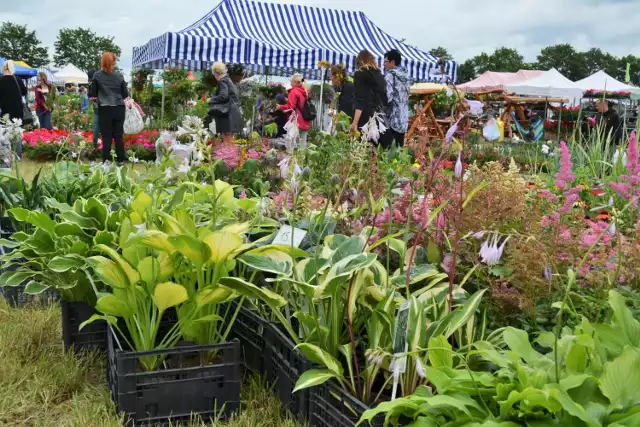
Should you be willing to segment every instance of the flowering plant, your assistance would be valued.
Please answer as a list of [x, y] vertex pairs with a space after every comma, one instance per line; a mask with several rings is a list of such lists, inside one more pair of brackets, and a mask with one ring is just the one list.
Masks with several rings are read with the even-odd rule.
[[631, 96], [631, 92], [627, 91], [602, 91], [595, 89], [588, 89], [584, 94], [584, 98], [607, 98], [609, 99], [628, 98]]

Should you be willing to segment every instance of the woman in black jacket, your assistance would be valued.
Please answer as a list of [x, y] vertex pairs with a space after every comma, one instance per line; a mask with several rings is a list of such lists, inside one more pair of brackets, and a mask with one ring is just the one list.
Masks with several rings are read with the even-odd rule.
[[27, 96], [27, 90], [22, 80], [14, 76], [15, 66], [12, 60], [6, 60], [2, 67], [2, 75], [0, 78], [0, 117], [7, 115], [12, 119], [23, 119], [23, 103], [22, 98]]
[[233, 134], [241, 132], [243, 127], [239, 97], [237, 88], [226, 72], [226, 67], [224, 63], [219, 62], [212, 65], [212, 73], [218, 82], [215, 93], [209, 102], [209, 115], [216, 121], [216, 132], [223, 135], [223, 142], [230, 143], [233, 141]]
[[354, 116], [355, 88], [354, 83], [349, 81], [345, 68], [341, 65], [336, 65], [331, 68], [331, 78], [332, 84], [335, 90], [339, 95], [337, 99], [336, 111], [344, 113], [352, 119]]
[[352, 132], [359, 130], [366, 124], [375, 113], [383, 113], [383, 109], [387, 104], [386, 82], [380, 70], [372, 53], [366, 50], [362, 50], [359, 54], [356, 61], [357, 70], [354, 76], [355, 98], [355, 111], [351, 128]]
[[106, 51], [101, 58], [101, 71], [96, 72], [93, 76], [92, 83], [92, 96], [97, 96], [97, 103], [99, 107], [99, 116], [103, 147], [103, 162], [110, 161], [111, 153], [112, 140], [115, 140], [117, 163], [122, 164], [125, 160], [125, 154], [123, 137], [124, 135], [125, 105], [124, 101], [129, 96], [126, 83], [121, 73], [114, 71], [116, 60], [115, 54]]

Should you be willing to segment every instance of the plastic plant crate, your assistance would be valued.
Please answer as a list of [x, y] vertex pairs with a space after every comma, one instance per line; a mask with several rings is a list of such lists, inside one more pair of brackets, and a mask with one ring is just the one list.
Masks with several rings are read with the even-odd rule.
[[[309, 427], [354, 427], [357, 423], [364, 412], [369, 409], [366, 405], [353, 396], [349, 394], [330, 381], [319, 386], [310, 389], [309, 398]], [[370, 424], [365, 423], [361, 426], [383, 427], [384, 423], [384, 414], [378, 414]]]
[[[27, 281], [15, 287], [5, 287], [0, 285], [0, 292], [11, 307], [24, 307], [29, 305], [40, 304], [50, 305], [60, 300], [58, 292], [54, 290], [48, 290], [39, 295], [35, 295], [25, 294], [24, 291]], [[10, 270], [5, 269], [1, 269], [2, 272]]]
[[281, 329], [279, 325], [271, 323], [267, 327], [265, 335], [265, 349], [264, 356], [265, 370], [267, 381], [273, 384], [283, 408], [289, 410], [299, 419], [307, 419], [309, 412], [309, 390], [307, 389], [293, 393], [297, 380], [304, 372], [312, 367], [311, 363], [302, 355], [300, 351], [295, 349], [295, 343]]
[[61, 301], [62, 325], [64, 348], [66, 352], [73, 347], [78, 351], [97, 349], [106, 354], [107, 349], [107, 324], [103, 321], [96, 321], [86, 326], [80, 331], [78, 327], [96, 313], [93, 307], [84, 302], [77, 302]]
[[[240, 407], [240, 345], [238, 341], [214, 345], [199, 346], [181, 345], [168, 349], [142, 352], [126, 351], [120, 350], [114, 335], [114, 330], [108, 325], [107, 343], [108, 347], [108, 371], [111, 394], [118, 412], [124, 414], [128, 426], [145, 425], [172, 424], [188, 422], [198, 415], [205, 421], [228, 418], [232, 413], [238, 411]], [[160, 356], [165, 357], [162, 368], [155, 371], [143, 371], [140, 366], [139, 359], [146, 356]], [[208, 361], [215, 356], [216, 362]]]
[[[237, 338], [241, 344], [243, 366], [248, 370], [259, 373], [264, 372], [264, 359], [265, 339], [264, 335], [268, 325], [268, 322], [256, 313], [248, 308], [245, 302], [240, 310], [230, 331], [230, 339]], [[232, 302], [227, 316], [231, 317], [237, 308], [237, 302]]]

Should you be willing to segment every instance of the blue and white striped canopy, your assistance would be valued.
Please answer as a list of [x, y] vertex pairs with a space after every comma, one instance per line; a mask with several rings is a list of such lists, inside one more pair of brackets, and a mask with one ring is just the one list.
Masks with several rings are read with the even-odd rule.
[[194, 24], [178, 32], [169, 32], [150, 40], [146, 45], [133, 48], [133, 67], [161, 69], [167, 66], [180, 66], [195, 70], [207, 69], [214, 62], [247, 64], [249, 71], [285, 75], [300, 71], [309, 79], [319, 79], [318, 61], [325, 60], [333, 64], [344, 64], [348, 72], [355, 72], [355, 59], [359, 51], [366, 48], [376, 56], [381, 67], [385, 51], [395, 48], [401, 52], [404, 65], [415, 81], [442, 81], [444, 77], [455, 80], [457, 69], [455, 61], [446, 61], [443, 77], [438, 64], [438, 59], [427, 53], [402, 43], [384, 32], [361, 12], [348, 11], [275, 3], [266, 3], [248, 0], [223, 0], [216, 8]]

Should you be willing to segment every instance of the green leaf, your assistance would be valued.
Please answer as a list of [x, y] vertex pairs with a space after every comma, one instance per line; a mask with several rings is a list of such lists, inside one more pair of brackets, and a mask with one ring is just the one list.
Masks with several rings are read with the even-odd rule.
[[522, 330], [516, 329], [512, 327], [507, 327], [503, 333], [503, 338], [508, 347], [529, 364], [532, 365], [540, 359], [541, 355], [532, 348], [527, 332]]
[[26, 222], [27, 219], [30, 212], [29, 210], [22, 208], [12, 208], [14, 209], [9, 209], [8, 211], [17, 221], [22, 222]]
[[440, 336], [429, 339], [428, 348], [428, 357], [432, 366], [438, 367], [453, 368], [453, 358], [452, 347], [444, 336], [440, 334]]
[[477, 193], [485, 188], [489, 185], [489, 181], [484, 181], [478, 185], [471, 190], [468, 194], [463, 204], [463, 210], [470, 203], [473, 198]]
[[640, 347], [640, 322], [634, 318], [632, 313], [626, 306], [626, 300], [617, 292], [612, 289], [609, 293], [609, 302], [613, 310], [615, 323], [619, 328], [630, 344], [636, 347]]
[[19, 270], [17, 271], [11, 271], [3, 273], [0, 277], [0, 285], [4, 286], [15, 287], [21, 285], [25, 281], [33, 277], [35, 272], [28, 270]]
[[164, 282], [166, 283], [161, 283], [156, 286], [154, 292], [154, 301], [160, 312], [164, 312], [168, 308], [176, 306], [188, 300], [188, 295], [185, 287], [171, 282]]
[[597, 419], [593, 418], [585, 411], [584, 407], [573, 400], [565, 391], [558, 389], [552, 389], [549, 393], [550, 396], [561, 404], [563, 410], [585, 422], [590, 427], [601, 427], [602, 425]]
[[[410, 413], [419, 411], [420, 405], [411, 401], [410, 398], [399, 398], [392, 401], [388, 401], [380, 403], [376, 407], [365, 411], [356, 425], [356, 427], [365, 424], [365, 426], [370, 426], [373, 419], [380, 414], [397, 412], [404, 413], [405, 411]], [[424, 425], [412, 423], [410, 427], [421, 427]]]
[[116, 263], [109, 259], [101, 256], [95, 256], [90, 258], [89, 257], [89, 262], [93, 267], [94, 271], [100, 280], [110, 287], [115, 288], [125, 289], [131, 286], [125, 274], [116, 264]]
[[97, 250], [108, 254], [111, 258], [125, 274], [130, 284], [136, 284], [140, 280], [140, 276], [138, 272], [115, 250], [105, 245], [96, 245], [95, 248]]
[[307, 371], [303, 373], [297, 381], [293, 393], [301, 390], [319, 385], [320, 385], [331, 379], [336, 377], [336, 375], [330, 371], [326, 370], [313, 369]]
[[228, 289], [221, 287], [206, 287], [197, 291], [195, 298], [195, 301], [198, 306], [202, 306], [210, 304], [218, 304], [227, 301], [232, 294], [233, 296], [233, 292]]
[[633, 348], [627, 347], [621, 355], [612, 361], [605, 364], [603, 374], [600, 378], [600, 389], [605, 396], [609, 399], [611, 406], [614, 410], [622, 410], [634, 405], [640, 404], [640, 354], [637, 348]]
[[83, 258], [77, 256], [71, 255], [66, 255], [64, 256], [56, 256], [49, 262], [48, 267], [52, 270], [58, 273], [63, 273], [73, 269], [77, 269], [85, 267], [85, 262]]
[[342, 377], [343, 373], [343, 369], [342, 364], [327, 352], [321, 348], [313, 344], [303, 343], [295, 347], [300, 350], [305, 357], [314, 363], [326, 366], [328, 370], [338, 377]]
[[78, 225], [74, 223], [66, 222], [56, 224], [54, 231], [56, 236], [62, 237], [67, 236], [86, 236], [86, 234], [82, 228]]
[[116, 234], [108, 231], [98, 231], [94, 237], [93, 239], [94, 245], [104, 245], [108, 246], [113, 244], [115, 242], [116, 238]]
[[169, 240], [172, 246], [179, 252], [194, 263], [197, 269], [201, 269], [204, 264], [208, 262], [211, 257], [211, 251], [208, 245], [194, 237], [187, 235], [180, 235], [169, 238]]
[[439, 248], [435, 242], [436, 241], [430, 240], [427, 246], [427, 259], [430, 264], [436, 264], [440, 262], [441, 260], [441, 254]]
[[27, 222], [28, 222], [38, 228], [40, 228], [48, 232], [49, 234], [54, 235], [55, 231], [55, 227], [56, 223], [44, 212], [40, 211], [30, 211], [27, 217]]
[[125, 317], [130, 316], [131, 310], [127, 303], [114, 295], [108, 294], [99, 298], [96, 303], [96, 310], [102, 313], [118, 317]]
[[283, 259], [278, 259], [271, 257], [256, 255], [250, 253], [246, 253], [239, 257], [239, 261], [256, 270], [280, 275], [289, 276], [292, 274], [292, 269], [293, 265], [290, 256], [282, 252], [281, 253], [287, 258]]
[[448, 338], [467, 323], [470, 317], [474, 315], [479, 306], [486, 289], [474, 293], [461, 307], [457, 307], [454, 311], [447, 316], [447, 321], [442, 323], [446, 327], [444, 335]]
[[194, 322], [199, 323], [219, 322], [223, 322], [224, 320], [225, 319], [220, 316], [215, 314], [211, 314], [204, 316], [195, 320]]
[[389, 248], [390, 249], [398, 254], [401, 260], [405, 260], [406, 249], [406, 245], [404, 241], [397, 239], [393, 238], [388, 240], [388, 244]]
[[168, 234], [155, 230], [149, 230], [142, 233], [130, 235], [123, 247], [128, 247], [134, 244], [140, 244], [155, 249], [171, 253], [175, 252], [175, 247], [170, 243]]
[[38, 295], [49, 289], [49, 286], [33, 281], [30, 281], [25, 287], [24, 292], [25, 294], [34, 295]]
[[79, 325], [79, 329], [80, 331], [86, 326], [98, 320], [102, 320], [106, 321], [112, 325], [117, 327], [117, 318], [112, 316], [105, 315], [93, 314], [89, 319]]
[[152, 205], [153, 199], [143, 191], [140, 191], [136, 196], [131, 205], [132, 210], [137, 213], [143, 218], [147, 209]]
[[140, 279], [146, 284], [148, 290], [152, 290], [151, 286], [156, 284], [158, 282], [158, 278], [160, 274], [160, 264], [157, 258], [149, 256], [142, 259], [138, 264], [137, 269], [140, 275]]
[[219, 281], [220, 285], [240, 295], [260, 300], [267, 304], [272, 310], [276, 311], [288, 304], [287, 301], [283, 297], [276, 293], [267, 289], [257, 287], [253, 284], [236, 277], [222, 277]]
[[100, 230], [100, 224], [94, 218], [82, 216], [82, 215], [74, 211], [69, 210], [60, 214], [60, 217], [66, 221], [76, 224], [83, 229]]

